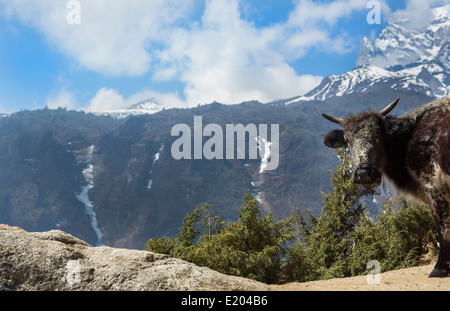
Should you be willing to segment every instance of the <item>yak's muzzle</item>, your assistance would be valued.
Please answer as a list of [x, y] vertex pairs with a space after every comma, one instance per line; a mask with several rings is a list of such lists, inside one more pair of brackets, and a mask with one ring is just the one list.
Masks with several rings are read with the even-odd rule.
[[353, 178], [354, 183], [364, 185], [375, 184], [379, 184], [381, 181], [381, 175], [379, 171], [379, 170], [374, 167], [367, 165], [361, 165], [356, 169], [354, 173]]

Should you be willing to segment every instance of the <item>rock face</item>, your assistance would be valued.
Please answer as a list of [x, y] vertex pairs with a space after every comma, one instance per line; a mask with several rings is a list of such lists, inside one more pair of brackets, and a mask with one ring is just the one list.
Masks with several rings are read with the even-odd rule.
[[27, 232], [20, 228], [6, 225], [0, 225], [0, 290], [70, 291], [81, 290], [85, 291], [128, 290], [136, 291], [145, 290], [161, 291], [204, 290], [269, 290], [268, 286], [258, 282], [238, 277], [228, 276], [204, 267], [199, 267], [190, 263], [164, 255], [144, 251], [113, 248], [109, 247], [94, 247], [83, 241], [59, 230], [35, 233]]

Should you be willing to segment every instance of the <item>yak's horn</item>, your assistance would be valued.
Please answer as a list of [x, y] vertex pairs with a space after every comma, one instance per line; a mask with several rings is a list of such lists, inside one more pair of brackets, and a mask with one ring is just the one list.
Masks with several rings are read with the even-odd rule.
[[397, 98], [397, 99], [382, 110], [380, 112], [381, 115], [385, 116], [389, 114], [395, 107], [398, 103], [400, 99], [401, 98]]
[[341, 124], [344, 120], [345, 119], [331, 116], [324, 114], [322, 114], [323, 117], [330, 121], [334, 123]]

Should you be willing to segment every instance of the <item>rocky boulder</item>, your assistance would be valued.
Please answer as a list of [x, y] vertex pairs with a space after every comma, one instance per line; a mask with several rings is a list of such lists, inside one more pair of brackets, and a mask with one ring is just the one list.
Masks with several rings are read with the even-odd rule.
[[159, 254], [139, 250], [121, 249], [102, 246], [94, 247], [83, 241], [62, 231], [58, 230], [31, 233], [19, 228], [0, 224], [0, 290], [69, 291], [83, 290], [110, 291], [114, 290], [127, 291], [179, 291], [224, 290], [228, 291], [241, 290], [249, 290], [256, 291], [270, 289], [267, 285], [243, 278], [225, 275], [204, 267], [200, 267], [182, 260]]

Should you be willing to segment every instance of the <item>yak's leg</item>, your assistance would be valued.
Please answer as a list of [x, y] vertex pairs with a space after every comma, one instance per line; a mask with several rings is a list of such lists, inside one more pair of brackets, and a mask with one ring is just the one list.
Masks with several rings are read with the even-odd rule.
[[437, 196], [433, 196], [432, 203], [430, 207], [438, 230], [439, 240], [439, 249], [438, 260], [434, 268], [429, 277], [443, 277], [448, 275], [450, 271], [449, 262], [450, 264], [450, 205], [443, 194]]
[[429, 277], [442, 277], [447, 276], [450, 272], [449, 264], [448, 263], [450, 260], [450, 242], [445, 239], [442, 233], [445, 229], [441, 226], [437, 225], [438, 229], [439, 239], [439, 249], [438, 260], [434, 268], [430, 274]]

